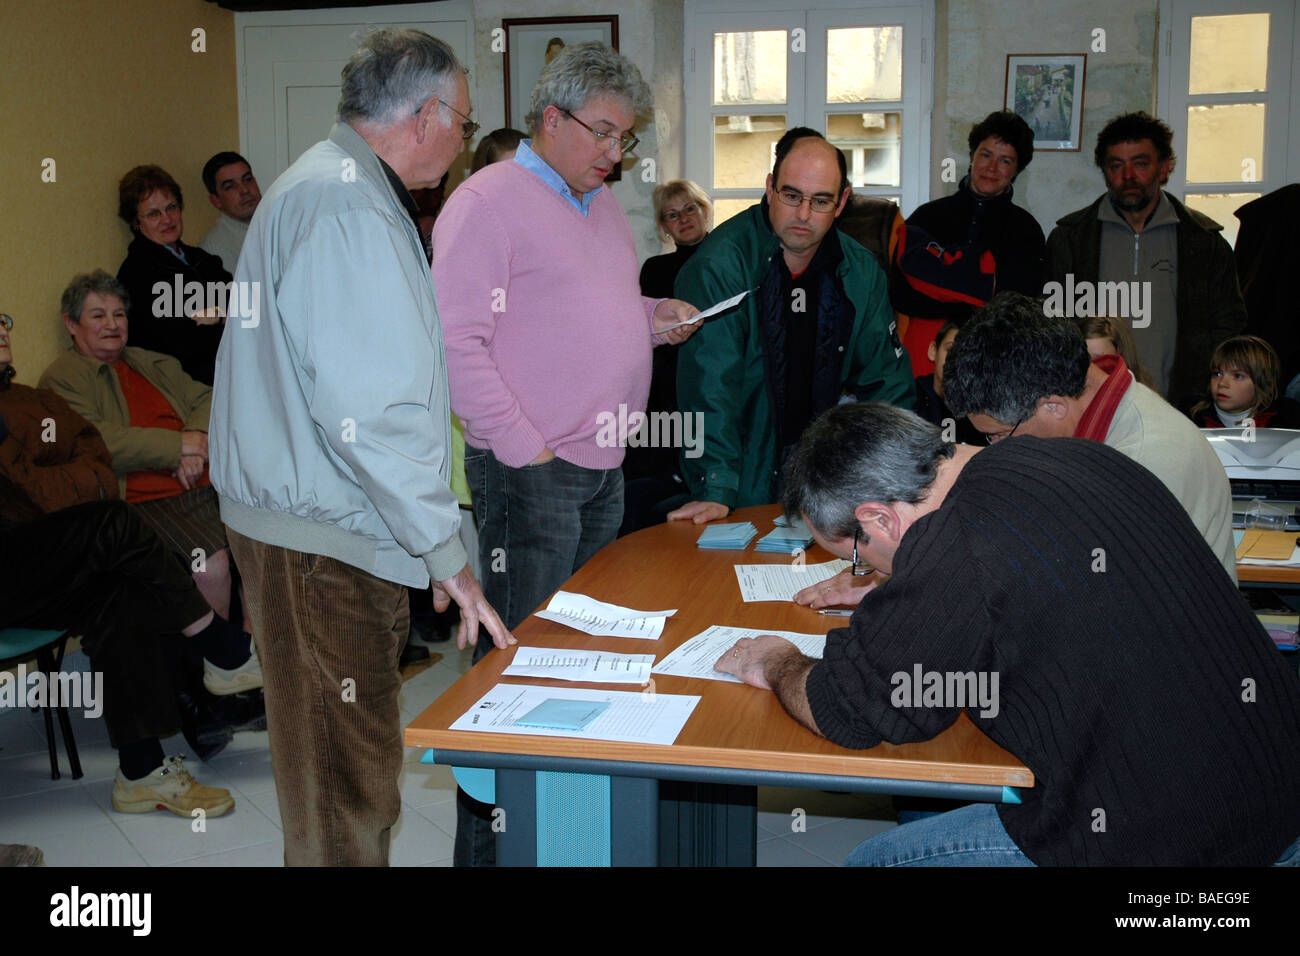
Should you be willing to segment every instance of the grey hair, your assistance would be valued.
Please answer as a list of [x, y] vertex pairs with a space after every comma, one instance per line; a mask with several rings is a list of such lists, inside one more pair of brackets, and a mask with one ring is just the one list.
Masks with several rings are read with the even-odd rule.
[[337, 117], [340, 122], [351, 123], [360, 120], [381, 125], [389, 125], [414, 113], [432, 96], [443, 96], [453, 76], [466, 72], [448, 45], [424, 32], [411, 29], [378, 29], [368, 34], [343, 68]]
[[648, 113], [652, 105], [652, 95], [639, 70], [629, 59], [603, 43], [590, 41], [566, 48], [545, 66], [533, 91], [525, 121], [530, 134], [535, 135], [540, 127], [542, 114], [547, 107], [553, 105], [562, 110], [576, 111], [596, 96], [617, 96], [629, 101], [633, 114], [639, 118]]
[[124, 286], [112, 275], [101, 269], [97, 269], [90, 273], [76, 275], [63, 292], [61, 298], [61, 313], [68, 316], [74, 323], [79, 323], [86, 299], [92, 293], [115, 296], [120, 299], [125, 309], [130, 310], [130, 298]]
[[860, 527], [854, 512], [864, 502], [916, 504], [927, 497], [941, 461], [953, 457], [953, 445], [943, 440], [941, 430], [913, 412], [878, 402], [840, 404], [825, 412], [806, 429], [785, 467], [783, 503], [787, 516], [804, 516], [808, 525], [835, 540], [851, 536]]

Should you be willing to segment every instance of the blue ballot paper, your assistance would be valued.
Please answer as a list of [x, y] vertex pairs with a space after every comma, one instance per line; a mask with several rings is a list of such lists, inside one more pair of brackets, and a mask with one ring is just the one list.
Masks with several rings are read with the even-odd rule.
[[705, 549], [732, 549], [743, 550], [758, 532], [752, 522], [741, 522], [710, 525], [704, 530], [697, 541], [697, 547]]
[[813, 542], [813, 536], [801, 525], [797, 527], [779, 527], [760, 538], [756, 546], [756, 550], [761, 552], [792, 553], [807, 549]]
[[609, 707], [609, 703], [602, 701], [572, 700], [552, 698], [545, 701], [515, 721], [515, 725], [561, 730], [579, 731], [584, 729]]

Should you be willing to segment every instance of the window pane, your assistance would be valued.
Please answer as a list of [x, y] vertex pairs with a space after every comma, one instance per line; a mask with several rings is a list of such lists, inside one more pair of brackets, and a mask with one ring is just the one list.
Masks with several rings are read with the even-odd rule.
[[1191, 94], [1264, 91], [1266, 87], [1269, 17], [1267, 13], [1240, 15], [1193, 17], [1191, 21], [1191, 36], [1189, 66], [1189, 90]]
[[764, 188], [767, 176], [771, 170], [775, 144], [786, 131], [786, 117], [782, 115], [734, 116], [715, 116], [714, 188]]
[[774, 31], [714, 33], [714, 72], [713, 105], [726, 105], [784, 103], [787, 95], [787, 33], [783, 29]]
[[1222, 235], [1234, 247], [1240, 223], [1234, 214], [1235, 210], [1260, 196], [1260, 193], [1206, 194], [1189, 194], [1185, 198], [1185, 205], [1209, 216], [1224, 227]]
[[849, 168], [851, 184], [856, 187], [869, 186], [901, 186], [901, 112], [880, 113], [827, 114], [826, 119], [826, 134], [829, 141], [845, 152]]
[[827, 29], [827, 103], [901, 99], [902, 77], [902, 25], [876, 27]]
[[1234, 182], [1262, 180], [1266, 174], [1263, 163], [1265, 108], [1263, 104], [1235, 104], [1229, 105], [1188, 107], [1187, 183], [1204, 182]]
[[715, 199], [714, 204], [714, 228], [724, 221], [741, 212], [760, 201], [761, 197], [756, 196], [751, 198], [739, 199]]

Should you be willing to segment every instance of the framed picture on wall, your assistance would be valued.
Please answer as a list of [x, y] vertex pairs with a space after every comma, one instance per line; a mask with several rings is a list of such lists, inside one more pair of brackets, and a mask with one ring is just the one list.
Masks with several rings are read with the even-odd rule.
[[505, 51], [504, 72], [506, 125], [524, 130], [524, 118], [527, 113], [532, 92], [542, 69], [565, 46], [591, 41], [601, 41], [618, 50], [618, 15], [600, 16], [553, 17], [505, 19], [501, 23], [505, 33]]
[[1021, 116], [1034, 132], [1034, 150], [1078, 151], [1081, 147], [1081, 132], [1086, 60], [1086, 53], [1073, 54], [1008, 54], [1006, 58], [1006, 77], [1004, 91], [1004, 108]]

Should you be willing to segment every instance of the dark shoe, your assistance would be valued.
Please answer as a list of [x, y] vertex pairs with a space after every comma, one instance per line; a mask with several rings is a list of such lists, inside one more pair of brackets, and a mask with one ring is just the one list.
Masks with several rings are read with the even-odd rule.
[[430, 654], [427, 648], [408, 639], [400, 657], [399, 662], [399, 667], [405, 667], [409, 665], [428, 661]]
[[242, 731], [265, 731], [267, 727], [263, 690], [259, 689], [221, 697], [209, 696], [206, 702], [208, 711], [214, 720], [220, 722], [231, 734]]
[[229, 730], [225, 723], [212, 715], [202, 698], [207, 693], [201, 691], [197, 695], [187, 691], [178, 693], [178, 704], [181, 715], [183, 736], [196, 756], [203, 761], [207, 761], [222, 751], [233, 738], [233, 731]]

